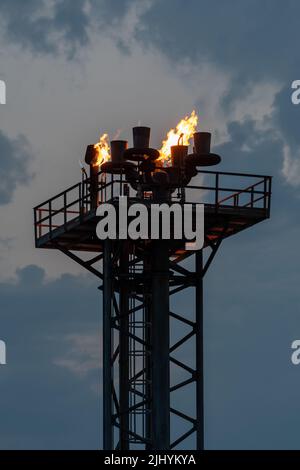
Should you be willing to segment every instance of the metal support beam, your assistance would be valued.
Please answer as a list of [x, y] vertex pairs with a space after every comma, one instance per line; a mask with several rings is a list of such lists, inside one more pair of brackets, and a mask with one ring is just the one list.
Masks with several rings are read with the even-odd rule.
[[124, 277], [120, 285], [120, 299], [119, 304], [120, 314], [119, 321], [120, 325], [119, 334], [119, 394], [120, 416], [120, 435], [119, 440], [120, 450], [129, 450], [129, 414], [127, 410], [129, 409], [129, 299], [128, 282], [126, 278], [129, 272], [129, 242], [124, 240], [120, 257], [120, 274]]
[[152, 274], [152, 304], [151, 308], [152, 318], [152, 402], [151, 406], [152, 428], [152, 448], [156, 450], [166, 450], [170, 448], [170, 379], [169, 356], [169, 261], [168, 246], [165, 240], [161, 241], [154, 241], [151, 250]]
[[197, 450], [204, 450], [204, 379], [203, 338], [203, 254], [202, 250], [195, 253], [195, 267], [196, 275], [195, 296], [196, 320], [195, 328], [196, 336], [196, 416], [196, 430]]
[[[145, 340], [147, 344], [151, 345], [152, 331], [151, 306], [151, 283], [149, 282], [149, 273], [151, 273], [151, 264], [150, 260], [149, 255], [145, 255], [143, 262], [143, 271], [145, 274], [145, 276], [148, 280], [144, 285], [144, 291], [143, 295], [144, 299], [144, 309], [145, 329], [144, 333], [145, 335]], [[146, 446], [146, 450], [151, 450], [152, 423], [150, 411], [150, 404], [152, 401], [152, 369], [151, 352], [149, 347], [146, 348], [145, 361], [145, 377], [146, 385], [145, 389], [146, 395], [148, 399], [148, 407], [145, 418], [145, 435], [148, 440], [148, 444]]]
[[[99, 271], [96, 269], [92, 267], [92, 265], [98, 258], [99, 257], [91, 259], [93, 260], [86, 261], [82, 260], [79, 256], [75, 255], [74, 253], [60, 245], [59, 243], [53, 242], [57, 249], [66, 255], [71, 259], [98, 277], [98, 278], [103, 279], [103, 274]], [[101, 257], [102, 259], [102, 254]]]
[[113, 291], [112, 278], [112, 270], [111, 241], [107, 240], [104, 243], [103, 272], [103, 446], [104, 450], [113, 450], [113, 427], [112, 418], [113, 412], [112, 405], [113, 393], [112, 358], [112, 331], [111, 327], [112, 305], [112, 295]]

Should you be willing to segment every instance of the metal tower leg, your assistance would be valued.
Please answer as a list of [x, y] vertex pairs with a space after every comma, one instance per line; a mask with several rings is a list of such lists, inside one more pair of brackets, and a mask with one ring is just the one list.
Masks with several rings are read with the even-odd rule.
[[109, 450], [113, 449], [113, 434], [112, 411], [112, 376], [111, 357], [112, 345], [111, 326], [112, 304], [112, 267], [111, 242], [107, 240], [104, 243], [103, 270], [103, 446], [104, 450]]
[[195, 331], [196, 335], [196, 405], [197, 409], [196, 426], [196, 432], [197, 450], [204, 450], [204, 378], [203, 355], [203, 252], [202, 250], [195, 253], [195, 260], [196, 282], [195, 290], [196, 298], [195, 297], [196, 319]]
[[128, 284], [129, 264], [129, 246], [128, 242], [124, 242], [120, 258], [120, 273], [122, 277], [122, 282], [120, 282], [119, 322], [120, 326], [119, 337], [119, 391], [120, 425], [120, 437], [119, 444], [120, 450], [125, 450], [129, 449], [129, 436], [128, 432], [129, 428], [129, 349], [129, 294]]
[[[151, 274], [151, 262], [149, 256], [145, 254], [143, 262], [143, 270], [146, 281], [144, 285], [144, 291], [143, 295], [144, 303], [145, 336], [145, 340], [148, 345], [151, 345], [152, 320], [151, 319], [151, 283], [149, 282]], [[151, 354], [151, 349], [146, 347], [145, 348], [145, 391], [146, 397], [148, 404], [146, 408], [145, 423], [145, 436], [148, 442], [145, 446], [145, 450], [151, 450], [151, 437], [152, 433], [151, 426], [151, 415], [149, 411], [151, 409], [152, 395], [152, 385]]]
[[154, 241], [151, 251], [152, 273], [152, 306], [151, 310], [152, 316], [152, 403], [151, 407], [152, 419], [152, 445], [154, 450], [164, 450], [170, 448], [170, 377], [169, 354], [169, 256], [167, 244], [163, 241]]

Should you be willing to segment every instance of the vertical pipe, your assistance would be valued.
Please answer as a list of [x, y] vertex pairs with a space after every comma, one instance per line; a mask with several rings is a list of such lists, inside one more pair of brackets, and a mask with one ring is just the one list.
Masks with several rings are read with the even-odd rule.
[[[151, 450], [151, 437], [152, 433], [151, 424], [151, 410], [152, 394], [151, 385], [152, 381], [151, 358], [151, 350], [145, 345], [145, 391], [147, 403], [145, 408], [146, 412], [145, 419], [145, 436], [148, 440], [150, 442], [146, 444], [146, 450]], [[145, 340], [147, 345], [151, 345], [151, 332], [152, 328], [151, 317], [151, 285], [150, 281], [151, 269], [151, 264], [150, 259], [148, 254], [146, 254], [143, 263], [143, 268], [144, 274], [146, 281], [144, 285], [144, 306], [145, 336]]]
[[195, 294], [196, 322], [196, 396], [196, 409], [197, 421], [196, 419], [197, 450], [204, 450], [204, 381], [203, 346], [203, 251], [201, 250], [196, 252], [195, 257], [195, 265], [196, 277]]
[[120, 450], [129, 450], [129, 436], [128, 432], [129, 428], [129, 359], [129, 307], [129, 291], [128, 286], [129, 264], [129, 244], [126, 240], [120, 243], [122, 243], [120, 259], [120, 271], [121, 275], [120, 284], [120, 320], [119, 343], [120, 348], [119, 353], [119, 395], [120, 417]]
[[103, 267], [103, 446], [104, 450], [113, 450], [113, 442], [112, 403], [112, 366], [111, 362], [112, 350], [111, 316], [112, 312], [112, 269], [111, 246], [111, 241], [105, 240], [103, 244], [104, 246]]
[[169, 261], [168, 242], [164, 240], [152, 242], [151, 255], [152, 273], [152, 304], [151, 308], [152, 318], [152, 405], [151, 413], [152, 431], [152, 448], [155, 450], [166, 450], [170, 448], [170, 378], [169, 355]]

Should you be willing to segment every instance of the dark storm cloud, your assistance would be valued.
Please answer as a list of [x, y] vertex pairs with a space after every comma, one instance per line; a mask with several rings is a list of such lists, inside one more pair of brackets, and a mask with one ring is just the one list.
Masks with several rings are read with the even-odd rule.
[[229, 89], [224, 97], [223, 106], [227, 109], [236, 99], [245, 97], [254, 84], [265, 80], [272, 83], [278, 81], [289, 85], [291, 81], [298, 78], [300, 67], [300, 57], [297, 50], [297, 46], [299, 35], [299, 26], [300, 4], [297, 0], [278, 1], [270, 0], [228, 0], [224, 2], [217, 0], [191, 0], [188, 4], [182, 0], [156, 0], [140, 19], [143, 26], [137, 34], [137, 38], [146, 45], [153, 45], [158, 48], [171, 60], [175, 63], [184, 59], [190, 59], [194, 65], [199, 66], [206, 62], [211, 62], [231, 74], [231, 81]]
[[154, 44], [175, 62], [184, 58], [189, 58], [197, 64], [209, 60], [222, 66], [244, 81], [275, 77], [286, 77], [292, 67], [299, 65], [300, 60], [296, 45], [299, 37], [299, 23], [300, 5], [298, 0], [288, 0], [284, 2], [271, 0], [228, 0], [224, 2], [217, 0], [191, 0], [187, 3], [183, 0], [156, 0], [141, 18], [143, 28], [137, 37], [146, 44]]
[[89, 19], [83, 8], [85, 2], [81, 0], [62, 0], [56, 2], [54, 17], [51, 26], [54, 32], [61, 33], [63, 40], [67, 47], [71, 56], [76, 52], [78, 46], [85, 46], [88, 42], [88, 29]]
[[260, 174], [269, 174], [271, 168], [273, 173], [279, 174], [282, 166], [282, 161], [283, 141], [274, 130], [270, 129], [268, 131], [262, 130], [256, 127], [256, 120], [248, 118], [243, 121], [233, 121], [228, 124], [228, 132], [229, 136], [228, 141], [221, 145], [215, 147], [214, 150], [222, 156], [222, 162], [219, 168], [225, 171], [245, 172]]
[[61, 45], [66, 45], [71, 53], [78, 44], [87, 44], [87, 27], [88, 19], [86, 14], [83, 9], [85, 2], [81, 0], [55, 0], [53, 6], [50, 10], [46, 10], [47, 1], [33, 0], [28, 0], [25, 2], [21, 0], [2, 0], [0, 7], [2, 15], [3, 25], [5, 31], [5, 35], [9, 42], [15, 43], [26, 49], [29, 49], [34, 52], [44, 54], [57, 52]]
[[[0, 339], [6, 341], [7, 351], [7, 365], [0, 368], [0, 385], [1, 389], [0, 412], [0, 449], [71, 449], [100, 448], [100, 424], [101, 420], [99, 383], [100, 379], [100, 344], [100, 313], [97, 307], [100, 295], [96, 283], [83, 277], [66, 275], [52, 282], [45, 282], [44, 271], [35, 265], [18, 270], [16, 282], [0, 282], [0, 310], [1, 314]], [[94, 350], [89, 347], [89, 338], [93, 338]]]
[[0, 5], [1, 13], [2, 25], [5, 35], [9, 42], [16, 43], [24, 48], [28, 48], [45, 53], [54, 52], [54, 47], [51, 43], [48, 36], [51, 30], [51, 21], [49, 17], [43, 15], [43, 11], [44, 1], [34, 0], [29, 0], [25, 1], [19, 0], [2, 0]]
[[23, 136], [19, 136], [18, 138], [11, 140], [0, 130], [0, 205], [9, 203], [12, 199], [14, 192], [18, 185], [22, 184], [26, 184], [31, 180], [32, 176], [29, 170], [29, 165], [31, 158], [31, 151], [27, 139]]
[[96, 16], [102, 24], [112, 24], [115, 20], [124, 16], [128, 10], [128, 9], [133, 2], [133, 0], [91, 0], [90, 5], [91, 3], [92, 9], [92, 14]]
[[69, 57], [73, 57], [78, 48], [87, 45], [89, 41], [89, 32], [93, 25], [103, 31], [108, 27], [117, 22], [126, 12], [131, 0], [117, 0], [113, 1], [105, 0], [55, 0], [51, 2], [44, 0], [1, 0], [0, 9], [5, 35], [9, 42], [16, 44], [35, 53], [45, 54], [66, 51]]

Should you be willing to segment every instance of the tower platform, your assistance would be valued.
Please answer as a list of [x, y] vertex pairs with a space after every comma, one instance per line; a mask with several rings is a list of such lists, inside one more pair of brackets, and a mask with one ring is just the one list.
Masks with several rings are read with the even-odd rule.
[[[193, 183], [185, 188], [185, 204], [203, 203], [205, 207], [205, 244], [207, 245], [236, 234], [270, 217], [271, 181], [271, 176], [205, 171], [198, 171], [199, 184]], [[36, 248], [57, 249], [59, 244], [61, 248], [72, 251], [103, 252], [103, 245], [96, 235], [96, 226], [99, 219], [96, 215], [96, 209], [91, 209], [89, 201], [89, 178], [60, 193], [34, 208], [35, 244]], [[108, 175], [99, 172], [99, 197], [100, 203], [109, 202], [117, 204], [118, 195], [124, 194], [126, 182], [123, 176]], [[152, 203], [150, 194], [143, 194], [141, 198], [137, 198], [131, 189], [128, 202], [142, 202], [148, 205]], [[176, 255], [182, 252], [184, 244], [176, 243], [170, 243], [170, 248]], [[176, 193], [172, 198], [172, 202], [183, 203]]]

